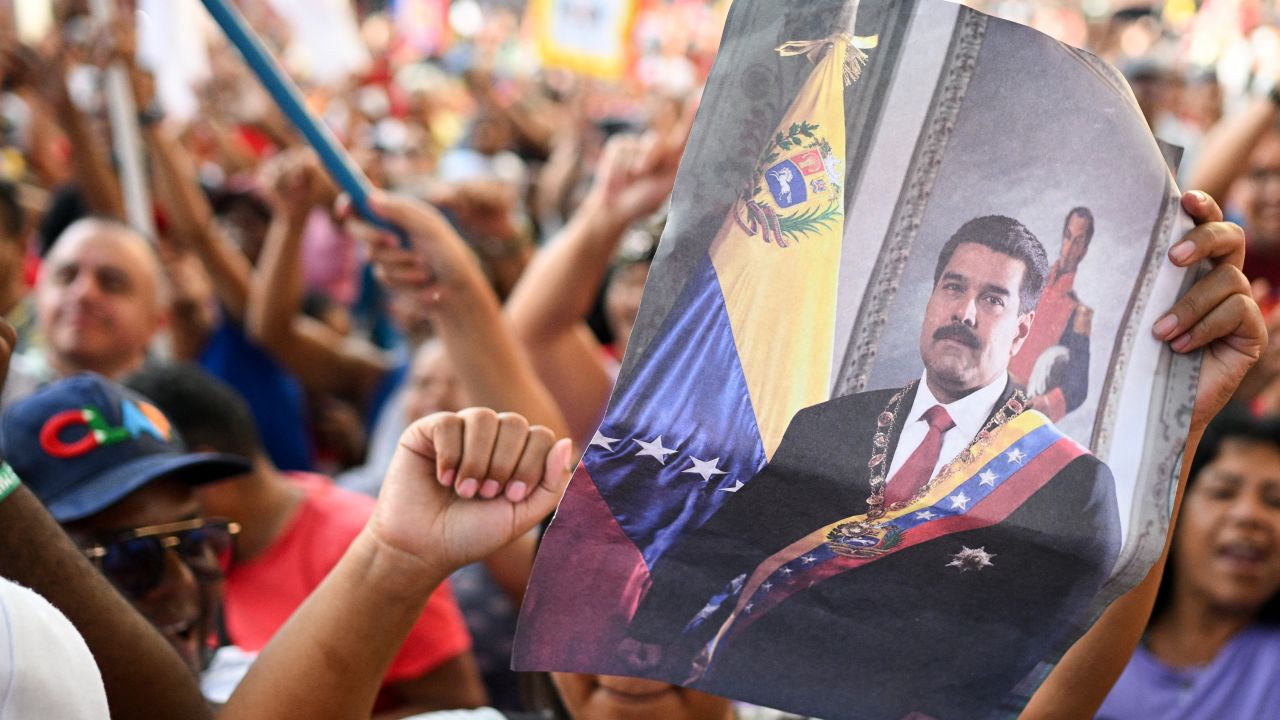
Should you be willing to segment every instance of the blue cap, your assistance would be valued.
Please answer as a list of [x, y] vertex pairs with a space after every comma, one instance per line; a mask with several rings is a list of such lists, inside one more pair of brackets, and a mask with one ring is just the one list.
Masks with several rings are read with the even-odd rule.
[[95, 374], [80, 374], [51, 384], [7, 408], [0, 420], [0, 446], [8, 463], [59, 523], [71, 522], [105, 510], [147, 484], [169, 475], [195, 486], [249, 472], [251, 463], [237, 456], [215, 453], [188, 453], [165, 415], [141, 396]]

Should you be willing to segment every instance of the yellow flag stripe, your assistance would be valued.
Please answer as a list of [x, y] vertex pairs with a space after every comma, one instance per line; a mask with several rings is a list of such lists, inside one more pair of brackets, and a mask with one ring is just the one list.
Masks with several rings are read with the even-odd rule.
[[[806, 202], [788, 207], [771, 193], [769, 182], [786, 184], [786, 180], [763, 178], [751, 203], [766, 207], [756, 223], [743, 202], [735, 208], [738, 218], [727, 218], [711, 247], [711, 256], [720, 284], [766, 456], [771, 458], [796, 411], [828, 399], [840, 253], [843, 230], [843, 173], [838, 171], [845, 155], [844, 88], [842, 69], [848, 45], [837, 41], [822, 59], [778, 127], [778, 137], [793, 131], [797, 126], [813, 132], [803, 136], [804, 144], [780, 146], [777, 162], [796, 159], [787, 178], [802, 183], [786, 199], [808, 195]], [[815, 148], [823, 140], [829, 147]]]

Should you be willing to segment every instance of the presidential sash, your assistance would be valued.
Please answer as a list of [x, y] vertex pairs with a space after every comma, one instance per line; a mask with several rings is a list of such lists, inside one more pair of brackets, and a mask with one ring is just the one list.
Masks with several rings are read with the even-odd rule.
[[1089, 451], [1062, 433], [1043, 414], [1028, 409], [992, 432], [986, 442], [974, 448], [970, 462], [955, 461], [947, 475], [937, 479], [932, 490], [916, 502], [871, 521], [866, 514], [844, 518], [806, 535], [761, 563], [749, 576], [740, 576], [710, 601], [686, 627], [687, 633], [718, 612], [725, 602], [737, 597], [735, 608], [705, 648], [698, 663], [705, 670], [716, 650], [795, 593], [825, 580], [913, 546], [956, 533], [988, 527], [1003, 521], [1071, 462]]

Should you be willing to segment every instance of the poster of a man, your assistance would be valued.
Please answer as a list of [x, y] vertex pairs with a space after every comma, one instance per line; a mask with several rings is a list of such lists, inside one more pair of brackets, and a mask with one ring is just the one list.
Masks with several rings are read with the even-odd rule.
[[1074, 289], [1076, 274], [1087, 253], [1094, 234], [1095, 222], [1092, 212], [1086, 207], [1078, 206], [1069, 211], [1063, 225], [1061, 253], [1051, 269], [1039, 307], [1038, 319], [1022, 348], [1012, 361], [1010, 371], [1015, 381], [1027, 388], [1030, 398], [1030, 405], [1055, 421], [1080, 407], [1088, 395], [1091, 332], [1093, 311], [1078, 298]]
[[[857, 705], [870, 717], [902, 717], [916, 710], [936, 716], [975, 717], [996, 704], [1031, 672], [1054, 645], [1053, 633], [1039, 632], [1041, 642], [1010, 653], [1009, 633], [1075, 625], [1107, 578], [1119, 552], [1120, 536], [1112, 477], [1106, 466], [1026, 405], [1027, 397], [1011, 379], [1008, 366], [1031, 334], [1049, 269], [1044, 248], [1023, 225], [1009, 217], [985, 216], [966, 222], [943, 246], [920, 332], [924, 377], [909, 386], [850, 395], [798, 412], [770, 463], [700, 528], [683, 536], [652, 568], [650, 586], [628, 630], [627, 647], [638, 667], [660, 661], [667, 676], [688, 678], [697, 689], [734, 696], [763, 681], [794, 690], [798, 704], [820, 686], [832, 705]], [[883, 696], [875, 691], [887, 685], [910, 686], [912, 697]], [[860, 659], [850, 673], [850, 652]]]
[[[1198, 365], [1150, 338], [1149, 329], [1191, 280], [1162, 260], [1180, 228], [1180, 205], [1168, 165], [1117, 73], [1086, 54], [1025, 29], [943, 1], [823, 0], [810, 5], [737, 2], [702, 108], [687, 148], [662, 243], [616, 389], [539, 552], [514, 655], [515, 667], [641, 676], [823, 718], [985, 718], [1015, 715], [1067, 650], [1113, 600], [1141, 579], [1159, 554]], [[1097, 109], [1055, 125], [1044, 121], [1063, 103]], [[1145, 429], [1120, 439], [1116, 427]]]

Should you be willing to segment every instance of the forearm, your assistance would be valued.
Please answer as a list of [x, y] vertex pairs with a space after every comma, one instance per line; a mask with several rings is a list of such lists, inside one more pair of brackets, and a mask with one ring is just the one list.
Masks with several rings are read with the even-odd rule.
[[174, 235], [189, 243], [199, 256], [225, 310], [233, 319], [244, 322], [252, 268], [248, 260], [221, 237], [214, 221], [212, 208], [198, 183], [196, 166], [174, 136], [157, 124], [144, 129], [143, 133], [152, 161], [156, 195], [172, 225]]
[[1192, 432], [1184, 451], [1176, 496], [1163, 551], [1142, 582], [1112, 603], [1089, 629], [1066, 653], [1034, 695], [1021, 716], [1025, 720], [1071, 720], [1094, 715], [1127, 665], [1145, 630], [1162, 577], [1191, 463], [1203, 431]]
[[303, 290], [303, 282], [300, 253], [305, 220], [299, 212], [277, 211], [269, 229], [257, 270], [253, 273], [246, 313], [246, 327], [251, 337], [279, 356], [285, 356], [293, 345], [290, 341], [294, 317], [300, 313]]
[[367, 530], [358, 537], [336, 567], [271, 640], [219, 716], [220, 720], [243, 720], [249, 718], [303, 717], [324, 719], [369, 718], [378, 689], [393, 658], [422, 612], [429, 595], [446, 576], [421, 559], [381, 543]]
[[524, 348], [520, 346], [492, 291], [485, 282], [477, 266], [457, 280], [432, 312], [432, 320], [443, 341], [471, 404], [524, 415], [532, 423], [548, 426], [558, 436], [566, 435], [568, 430], [560, 410], [535, 373]]
[[1189, 177], [1191, 187], [1217, 198], [1226, 198], [1233, 183], [1247, 168], [1247, 160], [1255, 145], [1276, 122], [1278, 112], [1276, 104], [1264, 97], [1253, 101], [1243, 112], [1223, 120], [1207, 136], [1198, 155], [1199, 160]]
[[6, 549], [0, 556], [0, 575], [34, 589], [67, 616], [83, 636], [101, 670], [113, 718], [147, 720], [171, 718], [181, 720], [211, 717], [195, 678], [172, 647], [109, 584], [88, 562], [30, 492], [22, 487], [0, 505], [0, 545]]
[[123, 196], [119, 181], [111, 166], [106, 150], [108, 144], [95, 136], [82, 112], [68, 98], [56, 108], [61, 124], [70, 144], [72, 160], [78, 182], [79, 189], [91, 210], [95, 213], [123, 220], [125, 216]]
[[587, 317], [606, 276], [611, 258], [626, 227], [613, 219], [609, 209], [599, 197], [594, 195], [586, 200], [561, 234], [554, 242], [536, 254], [506, 304], [506, 312], [520, 340], [531, 347], [570, 331]]

